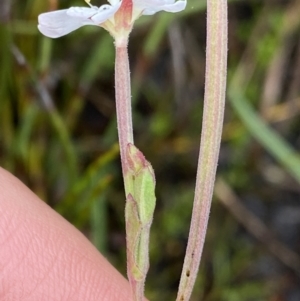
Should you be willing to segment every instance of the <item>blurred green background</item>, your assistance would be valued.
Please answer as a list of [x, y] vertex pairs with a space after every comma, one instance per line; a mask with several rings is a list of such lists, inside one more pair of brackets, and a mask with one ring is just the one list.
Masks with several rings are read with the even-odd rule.
[[[220, 301], [248, 301], [252, 300], [285, 301], [300, 301], [300, 159], [299, 155], [300, 141], [300, 0], [231, 0], [229, 4], [229, 50], [227, 104], [217, 181], [206, 243], [199, 275], [192, 300]], [[124, 195], [117, 141], [114, 95], [114, 50], [112, 38], [101, 28], [86, 26], [60, 39], [52, 40], [41, 35], [37, 29], [37, 16], [43, 12], [75, 6], [85, 6], [84, 1], [58, 0], [0, 0], [0, 164], [18, 177], [46, 202], [82, 231], [111, 262], [125, 275]], [[144, 153], [155, 169], [157, 181], [157, 207], [153, 223], [150, 249], [151, 265], [146, 285], [146, 293], [150, 300], [174, 300], [181, 271], [189, 227], [200, 137], [204, 84], [205, 60], [205, 0], [188, 0], [187, 10], [178, 14], [160, 13], [154, 16], [140, 18], [131, 35], [129, 50], [131, 69], [135, 143]], [[103, 4], [95, 0], [92, 5]]]

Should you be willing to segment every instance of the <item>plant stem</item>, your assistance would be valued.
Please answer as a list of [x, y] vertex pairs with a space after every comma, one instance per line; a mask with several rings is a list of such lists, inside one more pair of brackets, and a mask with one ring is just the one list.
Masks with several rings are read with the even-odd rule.
[[126, 199], [125, 213], [126, 229], [127, 261], [127, 273], [131, 288], [133, 301], [142, 301], [144, 296], [144, 288], [146, 276], [149, 268], [149, 238], [151, 225], [156, 202], [155, 193], [155, 178], [153, 169], [142, 153], [133, 145], [133, 136], [131, 106], [130, 74], [127, 45], [128, 39], [121, 38], [115, 40], [116, 52], [115, 75], [116, 105], [118, 129], [121, 159]]
[[[131, 93], [130, 74], [127, 43], [128, 45], [128, 39], [121, 39], [115, 41], [116, 50], [115, 73], [116, 106], [118, 130], [121, 160], [124, 183], [125, 185], [126, 173], [128, 168], [126, 161], [126, 150], [129, 143], [133, 144], [133, 129], [132, 124], [131, 101]], [[125, 186], [125, 192], [126, 190], [126, 184]]]
[[205, 239], [212, 197], [222, 132], [225, 100], [227, 59], [227, 0], [207, 0], [207, 39], [206, 62], [206, 72], [203, 119], [200, 150], [198, 163], [196, 184], [193, 210], [188, 243], [176, 301], [189, 301], [198, 271], [204, 243]]

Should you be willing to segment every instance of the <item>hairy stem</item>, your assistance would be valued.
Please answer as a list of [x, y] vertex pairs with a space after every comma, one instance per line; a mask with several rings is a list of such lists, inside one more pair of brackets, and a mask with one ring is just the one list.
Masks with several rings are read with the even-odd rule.
[[204, 107], [200, 150], [199, 157], [193, 210], [188, 243], [183, 268], [177, 297], [176, 301], [189, 301], [198, 271], [204, 243], [205, 239], [212, 197], [222, 132], [225, 100], [227, 59], [227, 0], [207, 0], [207, 39], [206, 62], [206, 75], [205, 86]]
[[[121, 162], [124, 181], [126, 177], [125, 176], [128, 169], [126, 158], [126, 150], [129, 143], [133, 144], [133, 129], [132, 124], [131, 101], [131, 97], [130, 74], [127, 43], [128, 39], [115, 42], [116, 50], [115, 73], [115, 80], [116, 102], [117, 121], [120, 149]], [[125, 191], [126, 189], [126, 182], [125, 184]]]
[[[122, 38], [115, 40], [116, 51], [115, 78], [116, 102], [118, 130], [121, 160], [126, 199], [125, 213], [126, 227], [127, 261], [127, 273], [132, 292], [132, 301], [142, 301], [144, 294], [144, 285], [149, 265], [149, 235], [153, 212], [155, 207], [155, 197], [154, 193], [155, 181], [153, 170], [151, 166], [145, 159], [143, 155], [133, 144], [133, 135], [131, 105], [131, 98], [130, 75], [127, 45], [128, 39]], [[145, 220], [145, 212], [147, 217]]]

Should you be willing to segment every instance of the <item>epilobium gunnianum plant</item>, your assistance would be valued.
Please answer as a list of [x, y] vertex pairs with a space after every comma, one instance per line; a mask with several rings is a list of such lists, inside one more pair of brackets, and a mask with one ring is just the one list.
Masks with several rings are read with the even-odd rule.
[[[107, 30], [114, 38], [116, 50], [115, 74], [116, 107], [121, 160], [126, 200], [125, 212], [127, 251], [127, 272], [132, 291], [132, 300], [137, 301], [143, 300], [145, 279], [149, 266], [149, 235], [156, 201], [155, 194], [155, 178], [153, 169], [140, 150], [135, 147], [133, 137], [131, 105], [131, 95], [130, 74], [127, 49], [128, 39], [134, 23], [141, 15], [152, 15], [159, 11], [174, 12], [185, 10], [187, 0], [108, 0], [109, 3], [99, 7], [93, 6], [86, 0], [89, 7], [75, 7], [41, 14], [38, 19], [39, 23], [38, 28], [46, 37], [57, 38], [65, 35], [85, 25], [92, 25], [101, 27]], [[188, 301], [191, 295], [198, 270], [205, 238], [219, 152], [223, 121], [225, 97], [227, 58], [227, 0], [207, 0], [207, 28], [206, 75], [204, 105], [203, 121], [194, 204], [188, 244], [177, 297], [177, 301]]]

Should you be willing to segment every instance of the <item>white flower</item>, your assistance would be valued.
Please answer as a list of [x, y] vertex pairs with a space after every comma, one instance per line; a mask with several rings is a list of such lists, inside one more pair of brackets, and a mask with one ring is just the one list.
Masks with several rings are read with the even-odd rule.
[[175, 13], [184, 10], [186, 6], [186, 0], [181, 0], [177, 1], [173, 0], [133, 0], [134, 5], [134, 9], [142, 11], [142, 15], [151, 15], [155, 14], [155, 13], [163, 10], [163, 11]]
[[103, 23], [114, 15], [121, 5], [121, 2], [118, 2], [113, 5], [103, 5], [99, 8], [95, 6], [85, 7], [72, 7], [68, 9], [61, 10], [40, 14], [38, 18], [38, 28], [42, 34], [48, 37], [53, 38], [57, 38], [65, 35], [85, 25], [94, 25], [98, 26]]
[[[65, 35], [85, 25], [94, 25], [103, 27], [109, 31], [114, 37], [125, 33], [129, 34], [130, 31], [135, 20], [142, 15], [152, 15], [159, 11], [178, 12], [184, 9], [186, 5], [186, 0], [120, 0], [108, 0], [109, 4], [106, 4], [99, 7], [93, 6], [89, 4], [89, 0], [85, 0], [90, 7], [72, 7], [68, 9], [61, 10], [40, 14], [38, 18], [38, 28], [43, 35], [52, 38], [57, 38]], [[119, 18], [114, 18], [117, 12]], [[128, 16], [130, 20], [128, 21]]]

